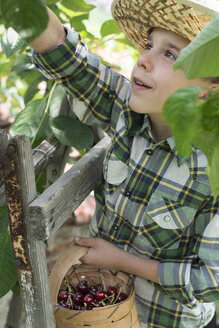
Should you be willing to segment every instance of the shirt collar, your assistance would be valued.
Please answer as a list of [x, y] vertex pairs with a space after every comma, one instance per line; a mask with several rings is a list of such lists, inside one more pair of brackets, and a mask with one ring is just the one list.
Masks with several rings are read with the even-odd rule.
[[[186, 157], [183, 156], [179, 154], [179, 153], [176, 148], [175, 143], [175, 138], [172, 136], [166, 139], [166, 140], [171, 150], [177, 158], [178, 164], [178, 166], [180, 166], [185, 162], [187, 161], [190, 156]], [[192, 145], [192, 153], [196, 153], [197, 148], [196, 147]]]
[[[177, 157], [178, 165], [179, 166], [180, 166], [187, 161], [188, 157], [185, 157], [179, 154], [180, 153], [176, 150], [175, 141], [174, 137], [172, 136], [166, 139], [159, 142], [156, 142], [153, 137], [151, 131], [150, 121], [149, 116], [148, 114], [141, 114], [137, 113], [132, 110], [131, 110], [129, 106], [127, 106], [125, 111], [124, 112], [128, 130], [127, 133], [128, 136], [135, 136], [143, 134], [154, 142], [154, 148], [166, 142], [169, 146], [173, 154]], [[192, 146], [192, 152], [196, 152], [196, 147]]]
[[136, 136], [141, 134], [150, 127], [149, 117], [148, 114], [143, 114], [137, 113], [130, 109], [131, 108], [127, 106], [125, 110], [124, 109], [124, 114], [126, 122], [127, 130], [127, 135], [130, 136]]

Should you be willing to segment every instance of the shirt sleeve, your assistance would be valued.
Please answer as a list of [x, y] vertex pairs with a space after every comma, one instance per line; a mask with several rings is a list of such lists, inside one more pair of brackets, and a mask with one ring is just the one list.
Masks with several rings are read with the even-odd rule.
[[127, 101], [130, 88], [130, 82], [123, 76], [115, 72], [111, 67], [101, 64], [99, 57], [95, 54], [89, 51], [78, 33], [66, 28], [67, 36], [63, 44], [52, 50], [44, 54], [33, 53], [33, 62], [40, 71], [49, 79], [53, 79], [63, 86], [66, 92], [70, 97], [70, 103], [75, 113], [82, 122], [89, 125], [96, 125], [101, 127], [107, 132], [114, 132], [117, 121], [120, 113]]
[[165, 259], [160, 262], [158, 275], [161, 288], [168, 296], [191, 308], [195, 308], [199, 302], [213, 302], [219, 299], [219, 199], [214, 201], [212, 196], [207, 202], [203, 209], [196, 218], [197, 222], [208, 222], [204, 230], [201, 234], [194, 234], [195, 242], [191, 257], [183, 259]]

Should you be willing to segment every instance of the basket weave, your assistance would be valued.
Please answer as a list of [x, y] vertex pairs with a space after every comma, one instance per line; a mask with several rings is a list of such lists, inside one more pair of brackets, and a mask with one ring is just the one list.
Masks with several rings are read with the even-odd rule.
[[[86, 327], [95, 328], [140, 328], [141, 326], [136, 307], [134, 296], [134, 287], [132, 281], [128, 275], [121, 271], [114, 273], [108, 270], [101, 270], [101, 273], [104, 279], [106, 285], [115, 286], [122, 286], [122, 291], [128, 295], [128, 298], [123, 302], [102, 307], [95, 308], [89, 311], [80, 311], [63, 308], [57, 305], [57, 298], [59, 290], [63, 287], [64, 282], [63, 281], [66, 276], [75, 284], [80, 280], [86, 279], [90, 283], [95, 284], [100, 283], [100, 270], [96, 268], [92, 268], [82, 264], [83, 265], [76, 266], [77, 261], [88, 252], [88, 248], [80, 246], [75, 246], [63, 252], [63, 253], [53, 267], [49, 278], [51, 295], [55, 319], [57, 328], [82, 328]], [[70, 275], [68, 270], [72, 269], [72, 265], [74, 269]]]

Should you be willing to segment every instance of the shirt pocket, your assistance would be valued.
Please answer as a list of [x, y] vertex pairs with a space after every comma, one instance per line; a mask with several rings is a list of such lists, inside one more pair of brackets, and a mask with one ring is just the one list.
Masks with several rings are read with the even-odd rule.
[[118, 160], [115, 156], [111, 156], [108, 161], [107, 166], [107, 168], [105, 172], [105, 179], [109, 184], [113, 185], [118, 186], [127, 178], [128, 174], [128, 166], [120, 160]]
[[104, 165], [104, 179], [106, 184], [105, 189], [105, 193], [106, 203], [110, 202], [110, 206], [114, 208], [114, 206], [121, 192], [122, 187], [124, 182], [128, 176], [128, 167], [125, 163], [118, 159], [115, 155], [111, 155], [106, 161]]
[[[104, 169], [105, 191], [105, 215], [104, 220], [102, 220], [101, 227], [105, 232], [109, 233], [110, 229], [115, 225], [113, 224], [118, 224], [118, 215], [115, 215], [115, 204], [117, 203], [118, 199], [122, 193], [122, 190], [124, 186], [124, 183], [128, 175], [128, 166], [113, 155], [111, 155], [106, 161], [104, 165]], [[116, 230], [120, 230], [117, 225]], [[120, 226], [121, 228], [121, 223]]]
[[143, 216], [139, 231], [139, 239], [146, 245], [159, 249], [173, 249], [178, 248], [179, 244], [189, 227], [192, 223], [194, 219], [197, 209], [181, 204], [174, 200], [167, 199], [159, 195], [154, 194], [151, 197], [147, 207], [145, 215]]

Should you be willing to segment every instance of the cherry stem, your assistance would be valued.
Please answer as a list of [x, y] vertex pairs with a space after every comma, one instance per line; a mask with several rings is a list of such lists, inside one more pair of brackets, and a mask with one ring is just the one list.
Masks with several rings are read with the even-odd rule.
[[65, 284], [68, 290], [68, 292], [71, 292], [69, 293], [73, 292], [72, 287], [71, 289], [71, 284], [75, 289], [76, 287], [67, 277], [65, 280]]
[[104, 278], [101, 272], [100, 271], [100, 276], [102, 287], [103, 285], [103, 290], [106, 291], [107, 291], [105, 283]]
[[119, 291], [113, 303], [114, 304], [115, 304], [117, 300], [120, 295], [122, 290], [122, 286], [120, 286]]

